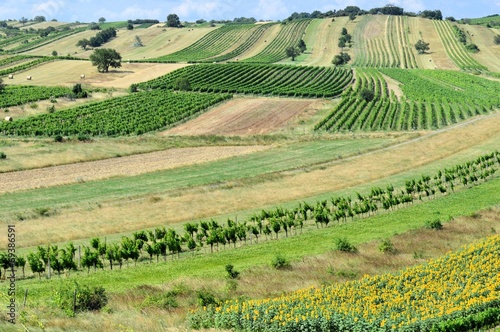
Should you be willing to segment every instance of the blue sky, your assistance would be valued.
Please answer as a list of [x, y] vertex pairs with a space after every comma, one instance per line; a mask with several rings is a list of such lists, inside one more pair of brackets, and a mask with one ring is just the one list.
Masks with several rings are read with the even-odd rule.
[[142, 18], [149, 18], [165, 21], [168, 14], [177, 13], [182, 21], [194, 21], [198, 19], [231, 19], [242, 16], [268, 20], [284, 19], [294, 12], [311, 12], [315, 10], [325, 11], [344, 8], [348, 5], [356, 5], [363, 9], [368, 9], [379, 6], [383, 6], [389, 3], [397, 5], [408, 11], [418, 11], [428, 9], [441, 9], [444, 16], [453, 16], [458, 19], [480, 17], [500, 13], [500, 0], [457, 0], [451, 1], [429, 0], [393, 0], [389, 1], [367, 0], [318, 0], [314, 1], [294, 0], [289, 1], [281, 0], [181, 0], [176, 1], [162, 0], [123, 0], [117, 1], [109, 0], [0, 0], [0, 19], [18, 19], [24, 16], [29, 19], [39, 15], [45, 16], [47, 20], [56, 19], [63, 22], [89, 22], [96, 21], [101, 17], [105, 17], [107, 21], [112, 21]]

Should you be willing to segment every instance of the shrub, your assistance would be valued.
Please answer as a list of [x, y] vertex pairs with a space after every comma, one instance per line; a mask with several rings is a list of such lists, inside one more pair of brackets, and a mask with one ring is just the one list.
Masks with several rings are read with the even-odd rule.
[[199, 306], [203, 307], [211, 305], [217, 305], [219, 302], [211, 292], [207, 290], [203, 289], [196, 291], [196, 296]]
[[156, 296], [149, 296], [146, 298], [142, 304], [143, 307], [156, 307], [161, 309], [168, 310], [178, 307], [178, 303], [174, 293], [170, 292], [166, 292], [168, 293], [158, 295]]
[[280, 254], [279, 254], [275, 256], [271, 263], [272, 267], [276, 269], [285, 269], [291, 267], [291, 265], [289, 261], [283, 256]]
[[373, 90], [365, 88], [365, 89], [362, 90], [360, 94], [362, 99], [366, 101], [367, 102], [369, 102], [373, 100], [375, 95], [373, 91]]
[[335, 242], [336, 248], [336, 250], [344, 252], [348, 252], [353, 253], [357, 252], [357, 248], [353, 245], [345, 238], [337, 238]]
[[234, 266], [232, 264], [227, 264], [225, 267], [226, 272], [227, 270], [227, 274], [228, 278], [233, 279], [237, 279], [239, 275], [241, 273], [235, 270], [234, 271]]
[[6, 159], [7, 157], [7, 156], [4, 152], [0, 151], [0, 159]]
[[50, 113], [54, 113], [56, 110], [54, 105], [49, 106], [47, 108], [47, 112]]
[[393, 244], [389, 239], [386, 239], [382, 241], [382, 242], [379, 246], [379, 250], [384, 253], [387, 253], [392, 254], [396, 252], [396, 250]]
[[[64, 310], [68, 315], [72, 316], [78, 312], [91, 311], [99, 311], [109, 302], [104, 288], [100, 286], [92, 287], [81, 285], [76, 282], [72, 288], [70, 285], [61, 286], [59, 289], [55, 291], [54, 300], [58, 307]], [[76, 290], [76, 301], [74, 302], [74, 296]]]
[[57, 135], [54, 137], [54, 141], [57, 142], [63, 142], [64, 138], [63, 140], [63, 136], [59, 135]]
[[496, 35], [494, 38], [494, 42], [496, 45], [500, 45], [500, 35]]
[[425, 222], [426, 228], [439, 230], [443, 229], [443, 225], [439, 218], [434, 220]]
[[86, 142], [91, 141], [90, 137], [86, 135], [82, 134], [79, 134], [77, 137], [78, 140], [82, 142]]
[[475, 44], [467, 44], [466, 47], [467, 50], [471, 52], [476, 53], [480, 51], [477, 45]]

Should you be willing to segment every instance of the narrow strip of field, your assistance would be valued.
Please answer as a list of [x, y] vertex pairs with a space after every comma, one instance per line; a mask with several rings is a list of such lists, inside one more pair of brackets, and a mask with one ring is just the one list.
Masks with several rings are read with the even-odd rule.
[[36, 169], [16, 172], [0, 173], [0, 193], [73, 183], [105, 179], [110, 177], [129, 176], [190, 165], [213, 161], [224, 158], [265, 150], [263, 146], [225, 146], [221, 147], [208, 147], [173, 149], [163, 151], [95, 161]]
[[413, 30], [410, 38], [413, 45], [420, 39], [422, 39], [430, 44], [430, 50], [428, 54], [421, 54], [416, 57], [420, 62], [419, 68], [437, 69], [453, 69], [457, 70], [458, 68], [447, 55], [444, 45], [435, 27], [430, 20], [418, 17], [420, 18], [412, 18], [412, 20], [416, 21], [416, 31]]
[[[122, 63], [122, 67], [116, 69], [110, 68], [109, 73], [99, 73], [90, 61], [66, 60], [61, 60], [48, 63], [29, 69], [22, 74], [14, 75], [13, 79], [9, 80], [9, 84], [24, 85], [59, 86], [72, 86], [76, 83], [89, 84], [94, 86], [125, 89], [129, 87], [133, 83], [144, 82], [161, 76], [180, 68], [187, 66], [187, 64], [164, 64], [142, 63]], [[33, 78], [28, 81], [25, 77], [29, 75]], [[84, 79], [80, 78], [82, 74], [86, 75]]]
[[238, 57], [239, 60], [243, 60], [254, 56], [258, 54], [264, 50], [270, 42], [271, 42], [276, 38], [283, 27], [281, 24], [276, 24], [267, 29], [262, 37], [255, 43], [253, 45], [250, 49], [239, 56]]
[[311, 107], [317, 100], [266, 98], [237, 98], [231, 100], [200, 116], [186, 123], [164, 132], [165, 135], [243, 135], [266, 134], [283, 127], [292, 119]]
[[[306, 42], [308, 49], [306, 52], [310, 52], [309, 56], [300, 64], [318, 66], [327, 66], [331, 64], [333, 57], [341, 51], [337, 42], [341, 35], [342, 28], [346, 26], [349, 17], [337, 17], [333, 23], [331, 19], [323, 19], [317, 28], [313, 30], [308, 28], [306, 32], [306, 39], [308, 34], [315, 35], [310, 38], [312, 42], [310, 45]], [[352, 34], [352, 30], [347, 32]]]

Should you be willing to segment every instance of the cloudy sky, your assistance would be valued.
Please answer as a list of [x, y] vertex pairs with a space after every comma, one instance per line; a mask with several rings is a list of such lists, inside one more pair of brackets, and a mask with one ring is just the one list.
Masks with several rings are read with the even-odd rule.
[[174, 1], [166, 0], [71, 0], [0, 0], [0, 19], [17, 19], [24, 17], [31, 19], [38, 15], [45, 16], [47, 20], [56, 19], [63, 22], [89, 22], [96, 21], [101, 17], [105, 17], [107, 21], [114, 21], [141, 18], [157, 19], [164, 22], [168, 14], [177, 13], [182, 21], [194, 21], [198, 19], [230, 19], [243, 16], [266, 20], [270, 19], [275, 20], [284, 19], [294, 12], [311, 12], [315, 10], [325, 11], [344, 8], [348, 5], [356, 5], [363, 9], [367, 9], [391, 3], [402, 7], [406, 10], [416, 12], [427, 9], [441, 9], [444, 16], [453, 16], [457, 19], [479, 17], [500, 13], [500, 0], [455, 0], [451, 1], [433, 0], [341, 0], [317, 0], [313, 1], [295, 0], [181, 0]]

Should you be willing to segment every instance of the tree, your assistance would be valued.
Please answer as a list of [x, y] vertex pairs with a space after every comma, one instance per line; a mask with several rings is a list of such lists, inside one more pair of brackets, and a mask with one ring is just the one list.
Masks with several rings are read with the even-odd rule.
[[82, 39], [77, 42], [76, 46], [80, 47], [85, 50], [86, 50], [88, 45], [89, 47], [91, 44], [89, 40], [87, 39]]
[[419, 54], [423, 54], [424, 53], [430, 49], [429, 44], [430, 43], [427, 43], [422, 40], [418, 40], [415, 45], [415, 47]]
[[346, 27], [342, 28], [342, 32], [341, 33], [342, 35], [346, 35], [348, 32], [346, 28], [344, 28]]
[[179, 17], [177, 14], [169, 14], [167, 17], [167, 21], [166, 23], [168, 27], [180, 27], [181, 25]]
[[366, 88], [361, 91], [361, 98], [368, 102], [372, 101], [374, 98], [374, 94], [373, 90]]
[[344, 37], [340, 37], [342, 38], [339, 38], [338, 47], [340, 47], [342, 50], [346, 45], [346, 41]]
[[59, 53], [55, 50], [53, 51], [52, 52], [52, 56], [57, 56], [58, 54]]
[[130, 23], [128, 23], [127, 26], [127, 30], [133, 30], [134, 28], [134, 26]]
[[303, 39], [299, 39], [301, 40], [299, 41], [297, 46], [302, 53], [307, 49], [307, 47]]
[[28, 19], [23, 16], [19, 21], [23, 26], [28, 22]]
[[5, 84], [4, 84], [2, 79], [0, 77], [0, 93], [4, 91], [5, 89]]
[[342, 65], [350, 61], [351, 59], [351, 58], [348, 53], [342, 52], [340, 54], [336, 55], [332, 61], [332, 64], [336, 65]]
[[292, 58], [292, 61], [294, 61], [297, 56], [300, 55], [300, 49], [297, 47], [291, 46], [286, 49], [286, 54], [287, 56]]
[[100, 17], [98, 21], [98, 22], [102, 24], [102, 23], [106, 22], [106, 19], [104, 17]]
[[352, 12], [349, 16], [349, 20], [352, 21], [354, 21], [356, 19], [356, 15], [353, 13]]
[[496, 35], [494, 38], [494, 42], [496, 45], [500, 45], [500, 35]]
[[121, 66], [121, 55], [114, 49], [103, 48], [101, 49], [96, 49], [92, 55], [89, 56], [93, 66], [97, 66], [99, 72], [108, 72], [109, 67], [117, 68]]
[[35, 16], [34, 21], [37, 22], [45, 22], [46, 20], [47, 19], [43, 16]]
[[176, 90], [187, 91], [191, 90], [191, 87], [190, 82], [188, 78], [184, 76], [180, 77], [178, 77], [174, 82], [174, 89]]

